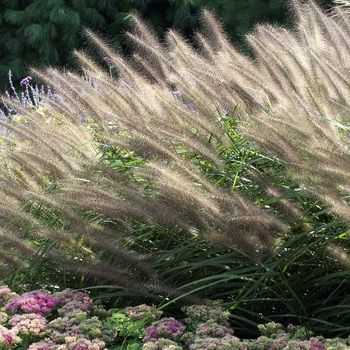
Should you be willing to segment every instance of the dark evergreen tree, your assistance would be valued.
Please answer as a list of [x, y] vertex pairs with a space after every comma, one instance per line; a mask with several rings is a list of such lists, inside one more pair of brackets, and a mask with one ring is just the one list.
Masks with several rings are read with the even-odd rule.
[[1, 82], [10, 68], [15, 79], [21, 77], [26, 74], [26, 67], [31, 66], [42, 66], [46, 64], [65, 64], [69, 63], [69, 59], [72, 48], [80, 46], [80, 32], [83, 25], [87, 25], [96, 29], [102, 27], [105, 23], [103, 15], [98, 13], [98, 11], [90, 6], [89, 1], [81, 0], [73, 0], [69, 1], [57, 0], [36, 0], [32, 1], [2, 0], [2, 14], [4, 19], [1, 28], [1, 32], [0, 45], [3, 49], [0, 64]]
[[[205, 7], [213, 10], [222, 22], [230, 38], [236, 42], [243, 39], [243, 35], [253, 27], [256, 23], [264, 21], [284, 23], [288, 20], [288, 13], [285, 0], [117, 0], [0, 0], [0, 91], [8, 87], [7, 74], [11, 69], [15, 82], [24, 77], [29, 66], [41, 67], [48, 64], [58, 65], [73, 68], [75, 63], [71, 55], [72, 50], [85, 44], [84, 38], [81, 34], [85, 26], [104, 35], [116, 46], [120, 46], [122, 36], [131, 13], [139, 12], [152, 24], [158, 35], [163, 35], [166, 30], [171, 27], [179, 30], [188, 37], [199, 27], [199, 20], [201, 9]], [[329, 4], [331, 0], [322, 0], [323, 5]]]

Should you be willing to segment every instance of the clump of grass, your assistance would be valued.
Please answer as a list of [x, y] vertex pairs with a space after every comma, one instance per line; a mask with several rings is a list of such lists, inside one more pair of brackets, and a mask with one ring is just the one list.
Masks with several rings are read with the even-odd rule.
[[112, 304], [151, 300], [176, 313], [183, 304], [208, 299], [223, 299], [237, 331], [248, 332], [262, 321], [302, 324], [311, 331], [342, 335], [349, 331], [346, 308], [348, 291], [349, 158], [348, 145], [348, 77], [346, 70], [349, 55], [349, 19], [342, 7], [334, 7], [332, 14], [324, 14], [313, 1], [303, 4], [295, 0], [291, 5], [295, 15], [295, 30], [260, 24], [247, 38], [256, 58], [247, 57], [231, 45], [212, 13], [203, 10], [204, 31], [196, 36], [200, 50], [196, 49], [176, 31], [168, 30], [167, 45], [162, 45], [140, 18], [132, 16], [133, 31], [127, 34], [127, 40], [135, 49], [135, 56], [123, 58], [95, 33], [87, 31], [87, 35], [103, 57], [109, 57], [106, 68], [82, 51], [74, 52], [83, 74], [49, 68], [44, 71], [32, 70], [33, 75], [54, 88], [55, 94], [42, 93], [34, 106], [25, 105], [19, 98], [2, 97], [9, 113], [2, 116], [0, 187], [0, 234], [3, 241], [0, 257], [2, 277], [9, 273], [8, 281], [12, 286], [35, 285], [88, 288], [109, 298]]

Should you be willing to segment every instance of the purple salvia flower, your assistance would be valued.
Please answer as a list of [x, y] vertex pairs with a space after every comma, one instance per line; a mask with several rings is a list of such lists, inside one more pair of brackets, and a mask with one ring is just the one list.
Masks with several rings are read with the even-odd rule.
[[18, 96], [15, 88], [13, 84], [12, 78], [13, 76], [11, 70], [9, 70], [8, 75], [8, 77], [10, 85], [11, 88], [14, 93], [16, 100], [19, 101], [19, 97]]
[[21, 94], [21, 103], [24, 107], [28, 108], [29, 107], [31, 103], [31, 100], [32, 99], [28, 98], [28, 94], [23, 92]]
[[181, 97], [182, 96], [182, 92], [177, 90], [176, 91], [172, 91], [172, 94], [177, 97]]
[[32, 77], [28, 76], [24, 78], [20, 81], [20, 85], [22, 86], [23, 85], [28, 85], [29, 83], [32, 79]]
[[38, 87], [36, 84], [35, 88], [31, 88], [33, 99], [34, 105], [37, 109], [40, 105], [40, 92]]
[[112, 62], [112, 59], [110, 57], [106, 56], [105, 57], [104, 55], [103, 60], [109, 64], [113, 63]]

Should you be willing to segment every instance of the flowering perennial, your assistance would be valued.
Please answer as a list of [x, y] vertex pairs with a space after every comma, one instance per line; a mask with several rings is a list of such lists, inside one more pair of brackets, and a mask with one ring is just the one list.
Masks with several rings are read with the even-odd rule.
[[12, 349], [19, 345], [21, 349], [40, 350], [97, 350], [106, 349], [106, 343], [112, 343], [117, 335], [117, 331], [105, 328], [103, 316], [101, 319], [93, 314], [93, 310], [99, 310], [101, 315], [107, 316], [108, 312], [92, 306], [93, 302], [87, 293], [77, 291], [69, 289], [51, 294], [45, 291], [37, 291], [28, 292], [18, 295], [14, 293], [6, 286], [1, 286], [0, 291], [0, 349]]
[[20, 85], [22, 86], [23, 85], [28, 85], [29, 83], [32, 79], [32, 77], [28, 76], [24, 78], [20, 81]]
[[346, 339], [326, 339], [319, 337], [310, 337], [305, 327], [289, 325], [286, 329], [280, 324], [272, 322], [258, 326], [261, 336], [252, 340], [242, 340], [236, 337], [228, 321], [230, 313], [221, 306], [219, 302], [212, 302], [205, 305], [195, 305], [183, 307], [182, 310], [187, 317], [180, 320], [165, 315], [154, 307], [143, 304], [138, 306], [107, 310], [102, 306], [101, 301], [93, 301], [87, 293], [69, 289], [51, 294], [46, 291], [37, 291], [27, 292], [20, 295], [14, 293], [6, 286], [0, 286], [0, 349], [57, 350], [201, 350], [258, 350], [262, 349], [277, 350], [329, 350], [350, 348], [350, 337]]
[[28, 292], [21, 295], [17, 295], [12, 297], [9, 301], [5, 307], [5, 310], [10, 310], [14, 313], [18, 312], [33, 313], [43, 315], [44, 313], [51, 312], [54, 307], [60, 303], [60, 298], [52, 296], [46, 293], [38, 291], [34, 291], [32, 292]]

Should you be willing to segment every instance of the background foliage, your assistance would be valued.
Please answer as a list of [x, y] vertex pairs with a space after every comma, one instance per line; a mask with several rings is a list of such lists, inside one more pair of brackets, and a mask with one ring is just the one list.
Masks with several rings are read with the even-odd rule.
[[[126, 48], [121, 39], [124, 31], [128, 28], [128, 20], [130, 13], [140, 13], [151, 23], [157, 34], [162, 35], [169, 28], [176, 28], [188, 36], [192, 35], [194, 30], [198, 30], [200, 9], [206, 7], [214, 10], [223, 24], [231, 40], [241, 43], [245, 35], [256, 24], [263, 21], [283, 23], [291, 23], [291, 18], [286, 1], [282, 0], [189, 0], [122, 0], [118, 1], [108, 0], [103, 1], [93, 0], [59, 0], [55, 1], [37, 0], [0, 0], [0, 91], [9, 88], [7, 74], [10, 69], [16, 83], [26, 75], [29, 67], [42, 67], [49, 64], [70, 68], [77, 67], [76, 62], [71, 53], [74, 48], [80, 48], [86, 44], [82, 31], [84, 27], [97, 31], [107, 37], [117, 47]], [[322, 3], [326, 6], [330, 4], [331, 0], [323, 0]]]

